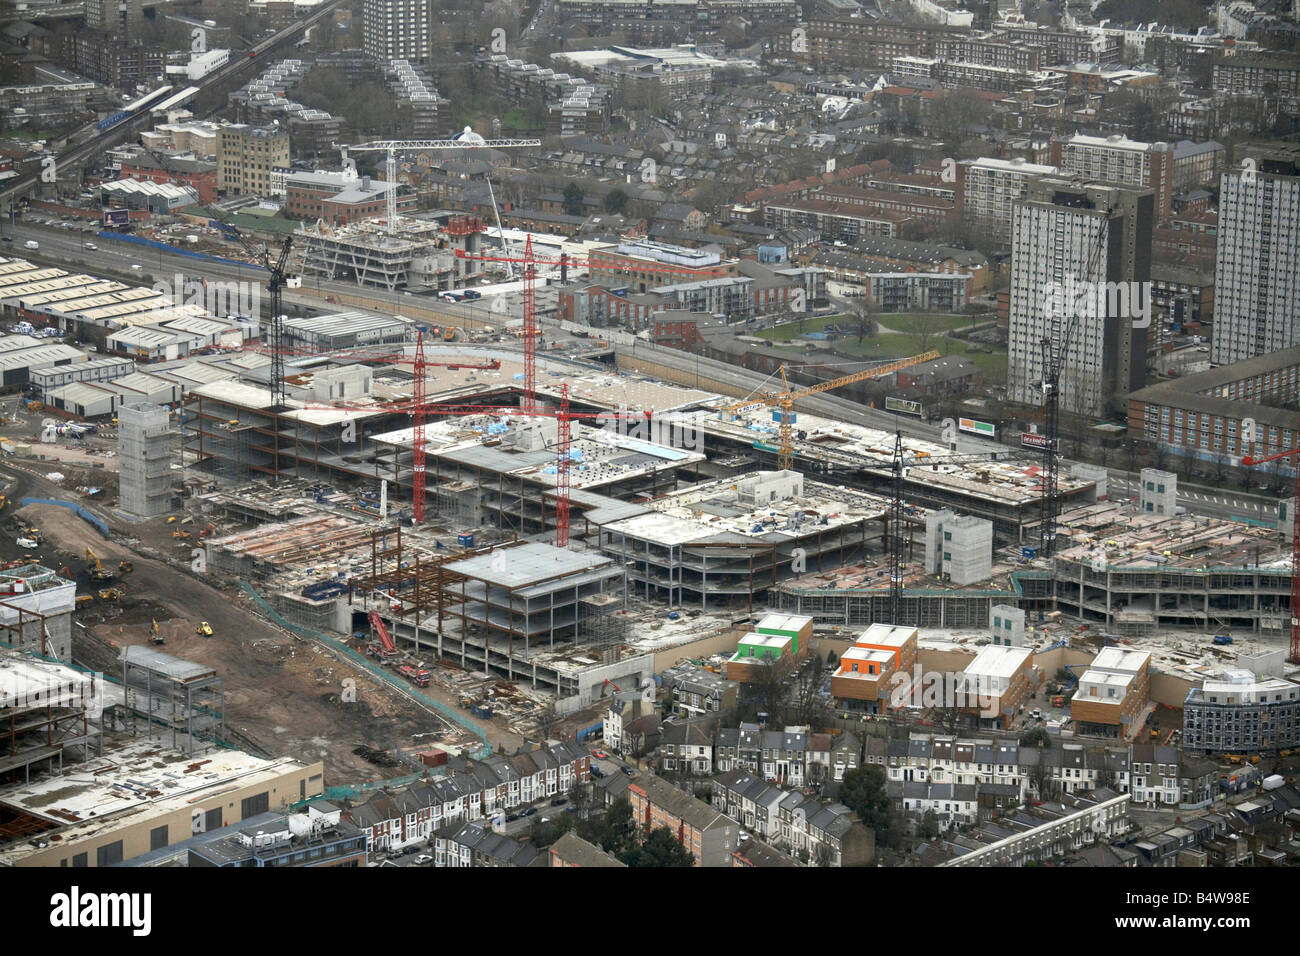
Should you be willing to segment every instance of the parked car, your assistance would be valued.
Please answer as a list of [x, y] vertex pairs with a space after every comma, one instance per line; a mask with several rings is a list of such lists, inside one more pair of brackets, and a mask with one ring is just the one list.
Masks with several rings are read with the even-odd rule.
[[602, 778], [606, 776], [605, 772], [597, 765], [590, 765], [590, 772], [593, 777]]
[[533, 815], [538, 812], [536, 807], [529, 807], [520, 812], [520, 817], [528, 817]]
[[629, 777], [636, 777], [636, 771], [631, 767], [625, 765], [621, 767], [622, 772]]
[[605, 751], [601, 750], [592, 750], [592, 756], [601, 759], [607, 759], [608, 755]]
[[552, 806], [563, 806], [568, 802], [566, 797], [561, 796], [552, 800], [551, 803]]
[[505, 818], [507, 823], [512, 822], [518, 820], [520, 815], [517, 813], [510, 813]]
[[433, 862], [433, 856], [426, 854], [421, 854], [416, 857], [416, 863], [423, 865], [428, 864]]

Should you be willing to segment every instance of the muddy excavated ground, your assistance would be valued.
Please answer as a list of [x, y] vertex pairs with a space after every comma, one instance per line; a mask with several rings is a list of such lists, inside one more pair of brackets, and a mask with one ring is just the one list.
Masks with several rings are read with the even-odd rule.
[[[276, 756], [285, 755], [308, 761], [324, 760], [326, 782], [338, 784], [391, 776], [394, 771], [353, 752], [361, 747], [378, 752], [398, 747], [405, 749], [435, 740], [444, 722], [396, 694], [376, 685], [372, 678], [314, 644], [295, 638], [252, 613], [250, 599], [240, 588], [217, 589], [192, 575], [104, 539], [72, 511], [54, 506], [33, 504], [6, 513], [5, 528], [13, 533], [17, 517], [33, 523], [43, 531], [42, 560], [49, 567], [66, 567], [78, 583], [78, 595], [95, 594], [103, 584], [92, 581], [86, 571], [85, 548], [90, 545], [106, 567], [116, 570], [121, 559], [132, 560], [135, 569], [111, 582], [125, 589], [120, 603], [97, 599], [81, 607], [73, 617], [86, 627], [74, 627], [73, 657], [81, 665], [120, 676], [119, 652], [123, 645], [150, 645], [151, 621], [158, 621], [166, 653], [213, 667], [224, 680], [226, 726], [233, 743]], [[162, 551], [174, 546], [178, 556], [188, 556], [187, 541], [172, 540], [173, 526], [161, 518], [140, 526], [122, 524], [120, 530]], [[345, 678], [355, 679], [356, 702], [342, 700]], [[204, 619], [213, 627], [213, 637], [199, 636], [195, 627]], [[199, 530], [193, 523], [185, 528], [195, 539]], [[46, 494], [55, 489], [34, 488], [32, 494]]]

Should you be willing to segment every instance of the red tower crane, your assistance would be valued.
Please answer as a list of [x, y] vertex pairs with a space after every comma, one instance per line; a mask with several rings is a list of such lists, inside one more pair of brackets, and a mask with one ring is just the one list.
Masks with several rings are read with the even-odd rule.
[[563, 548], [569, 545], [570, 495], [570, 463], [571, 443], [570, 424], [571, 420], [568, 396], [568, 382], [562, 384], [560, 404], [556, 415], [557, 429], [557, 519], [556, 546]]
[[[1294, 478], [1292, 512], [1292, 551], [1290, 625], [1290, 651], [1288, 661], [1293, 664], [1300, 664], [1300, 517], [1296, 513], [1296, 504], [1300, 502], [1300, 458], [1293, 462]], [[1247, 467], [1254, 467], [1292, 456], [1300, 456], [1300, 447], [1259, 458], [1248, 455], [1242, 457], [1242, 464]], [[1250, 439], [1243, 435], [1242, 445], [1250, 444]]]
[[598, 257], [576, 258], [563, 253], [558, 257], [539, 257], [534, 254], [530, 235], [526, 240], [523, 257], [471, 254], [459, 249], [455, 250], [455, 256], [462, 258], [523, 265], [524, 297], [524, 395], [520, 407], [526, 411], [536, 410], [536, 357], [538, 332], [535, 310], [535, 288], [537, 265], [559, 266], [564, 271], [569, 267], [604, 270], [613, 272], [630, 271], [671, 275], [688, 275], [702, 278], [723, 276], [727, 272], [722, 268], [695, 268], [647, 265], [640, 262], [630, 263], [625, 259], [602, 259]]
[[413, 407], [414, 421], [413, 452], [413, 520], [416, 525], [423, 524], [425, 515], [425, 461], [424, 428], [426, 409], [426, 384], [425, 379], [427, 370], [423, 340], [423, 327], [417, 329], [417, 338], [413, 372], [414, 376]]

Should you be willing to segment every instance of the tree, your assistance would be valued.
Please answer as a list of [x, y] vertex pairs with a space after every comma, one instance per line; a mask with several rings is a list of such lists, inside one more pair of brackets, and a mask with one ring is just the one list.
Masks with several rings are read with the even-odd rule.
[[1051, 739], [1046, 730], [1041, 727], [1037, 727], [1020, 736], [1020, 747], [1047, 747], [1051, 746]]
[[896, 808], [886, 792], [886, 774], [879, 765], [869, 764], [846, 771], [840, 789], [840, 799], [843, 804], [855, 812], [863, 825], [875, 832], [877, 844], [884, 846], [889, 845], [896, 832], [895, 824]]
[[936, 838], [939, 834], [939, 823], [937, 815], [933, 809], [926, 811], [922, 818], [920, 825], [920, 834], [923, 839], [930, 840]]
[[627, 207], [629, 198], [627, 193], [622, 188], [615, 188], [608, 193], [604, 200], [604, 208], [607, 213], [614, 214], [621, 214]]
[[619, 855], [636, 846], [636, 827], [630, 802], [623, 798], [613, 801], [603, 814], [597, 815], [593, 814], [588, 820], [579, 824], [578, 833], [585, 839], [600, 846], [605, 850]]
[[576, 182], [570, 182], [563, 191], [563, 198], [565, 213], [572, 216], [582, 216], [584, 209], [584, 191]]
[[532, 825], [530, 832], [530, 840], [534, 847], [540, 849], [550, 846], [571, 829], [573, 824], [572, 815], [568, 813], [560, 813], [554, 819], [540, 820]]
[[677, 839], [670, 827], [662, 826], [652, 831], [635, 856], [633, 861], [624, 860], [629, 866], [646, 867], [693, 867], [694, 858]]

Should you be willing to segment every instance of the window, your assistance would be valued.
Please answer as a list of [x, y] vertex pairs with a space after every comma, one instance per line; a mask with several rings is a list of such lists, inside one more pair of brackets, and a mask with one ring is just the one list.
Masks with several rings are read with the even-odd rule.
[[164, 848], [168, 845], [168, 825], [163, 825], [150, 830], [150, 849], [153, 850]]
[[206, 811], [204, 823], [204, 832], [210, 832], [223, 826], [222, 807]]
[[73, 856], [72, 861], [72, 867], [88, 867], [88, 859], [86, 851]]
[[111, 844], [97, 848], [97, 865], [101, 867], [109, 866], [123, 861], [123, 844], [120, 839]]
[[269, 792], [264, 792], [253, 797], [245, 798], [241, 801], [241, 817], [244, 819], [269, 811]]

